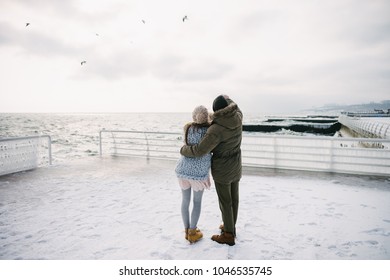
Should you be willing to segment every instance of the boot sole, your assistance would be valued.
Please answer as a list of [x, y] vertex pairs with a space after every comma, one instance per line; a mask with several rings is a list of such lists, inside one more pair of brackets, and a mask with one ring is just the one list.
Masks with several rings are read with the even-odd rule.
[[211, 238], [211, 240], [216, 242], [220, 244], [226, 244], [230, 246], [234, 246], [235, 244], [235, 242], [221, 242], [217, 240], [215, 240]]
[[224, 244], [231, 246], [234, 246], [236, 244], [234, 243], [228, 243], [215, 241], [218, 243], [223, 245]]
[[195, 241], [192, 241], [188, 240], [190, 244], [191, 245], [196, 243], [203, 239], [204, 238], [201, 238]]

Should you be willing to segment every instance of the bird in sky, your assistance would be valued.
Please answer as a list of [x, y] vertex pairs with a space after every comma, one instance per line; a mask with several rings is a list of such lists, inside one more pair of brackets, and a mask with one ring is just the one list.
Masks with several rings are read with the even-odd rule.
[[86, 63], [86, 61], [82, 61], [81, 64], [81, 66]]
[[143, 20], [142, 21], [145, 25], [145, 20]]
[[182, 20], [183, 20], [183, 22], [186, 20], [188, 20], [187, 14], [186, 16], [184, 16]]
[[30, 23], [26, 23], [26, 27], [30, 25]]

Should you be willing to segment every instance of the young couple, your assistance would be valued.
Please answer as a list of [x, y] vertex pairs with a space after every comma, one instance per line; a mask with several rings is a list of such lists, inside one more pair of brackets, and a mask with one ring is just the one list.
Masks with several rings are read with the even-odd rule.
[[[219, 205], [222, 216], [223, 224], [219, 226], [221, 233], [217, 235], [213, 235], [211, 239], [221, 244], [235, 245], [236, 227], [239, 199], [239, 184], [242, 168], [241, 161], [242, 113], [236, 104], [227, 95], [220, 95], [213, 101], [213, 114], [210, 114], [204, 106], [199, 106], [195, 108], [192, 115], [194, 121], [184, 126], [185, 144], [180, 151], [182, 156], [178, 162], [175, 170], [182, 190], [182, 199], [181, 210], [185, 231], [185, 237], [191, 244], [203, 238], [202, 232], [196, 227], [200, 216], [203, 191], [210, 188], [209, 170], [211, 166], [211, 171], [218, 197]], [[191, 199], [193, 193], [193, 208], [190, 215], [189, 207]]]

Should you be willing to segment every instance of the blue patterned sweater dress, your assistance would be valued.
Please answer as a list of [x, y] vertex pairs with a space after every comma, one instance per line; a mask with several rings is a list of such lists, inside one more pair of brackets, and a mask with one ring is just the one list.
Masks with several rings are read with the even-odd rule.
[[[210, 188], [210, 176], [209, 178], [211, 163], [211, 154], [208, 154], [201, 157], [188, 157], [182, 156], [177, 163], [175, 170], [177, 176], [179, 180], [179, 184], [182, 189], [187, 189], [191, 187], [196, 191], [202, 190], [205, 188]], [[190, 126], [188, 130], [187, 141], [189, 145], [194, 145], [199, 143], [202, 138], [206, 133], [208, 127], [198, 127]]]

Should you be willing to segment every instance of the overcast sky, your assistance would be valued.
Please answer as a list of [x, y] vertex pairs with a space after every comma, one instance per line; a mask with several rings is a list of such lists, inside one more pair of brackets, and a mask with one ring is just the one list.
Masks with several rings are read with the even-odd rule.
[[188, 112], [201, 103], [210, 109], [213, 99], [219, 94], [227, 94], [238, 103], [243, 111], [258, 113], [294, 112], [331, 103], [340, 104], [353, 104], [390, 99], [390, 1], [369, 0], [239, 0], [233, 1], [193, 0], [0, 0], [0, 112]]

